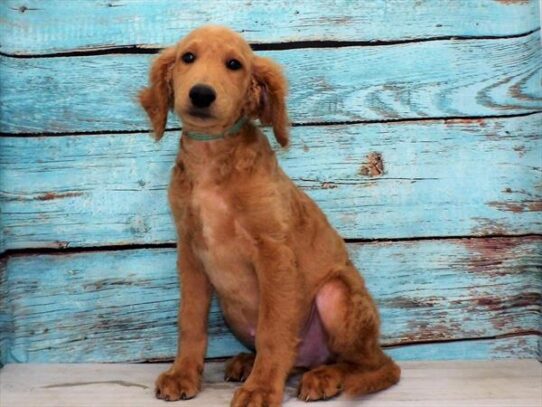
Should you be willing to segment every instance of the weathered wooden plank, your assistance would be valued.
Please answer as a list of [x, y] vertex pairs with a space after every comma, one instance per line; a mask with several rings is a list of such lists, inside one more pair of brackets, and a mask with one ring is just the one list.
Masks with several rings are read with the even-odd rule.
[[539, 334], [523, 334], [509, 337], [472, 339], [465, 340], [436, 342], [428, 343], [416, 343], [412, 345], [401, 345], [385, 348], [385, 352], [397, 360], [404, 361], [437, 360], [463, 361], [470, 360], [503, 359], [513, 359], [517, 358], [526, 359], [541, 359], [541, 353], [536, 350], [540, 347], [541, 337]]
[[[540, 330], [542, 238], [538, 237], [412, 241], [388, 243], [348, 244], [353, 260], [363, 271], [368, 286], [377, 300], [383, 321], [382, 340], [386, 346], [411, 344], [403, 349], [391, 349], [391, 353], [402, 359], [534, 357], [538, 352], [536, 333]], [[53, 255], [14, 256], [7, 259], [6, 272], [7, 296], [4, 307], [12, 322], [10, 331], [4, 331], [2, 362], [111, 362], [169, 359], [175, 354], [178, 292], [174, 249], [141, 249], [105, 252], [90, 252]], [[209, 357], [219, 357], [231, 355], [243, 349], [226, 328], [215, 303], [211, 311]], [[490, 338], [510, 335], [518, 336], [508, 342], [460, 342], [465, 339]], [[451, 340], [458, 341], [446, 345], [422, 343]]]
[[500, 36], [513, 35], [536, 29], [540, 26], [537, 0], [513, 1], [436, 0], [411, 3], [400, 0], [342, 1], [299, 1], [294, 4], [285, 0], [270, 2], [263, 0], [248, 1], [242, 0], [220, 0], [211, 2], [185, 1], [181, 3], [164, 0], [150, 2], [142, 0], [120, 1], [116, 0], [106, 1], [101, 0], [72, 2], [27, 0], [23, 3], [17, 0], [6, 0], [0, 6], [2, 21], [0, 26], [1, 52], [20, 55], [53, 53], [121, 46], [162, 47], [170, 44], [194, 28], [206, 23], [218, 23], [230, 26], [254, 43], [333, 40], [338, 41], [387, 41], [449, 36]]
[[8, 292], [6, 268], [6, 261], [4, 258], [0, 260], [0, 367], [2, 366], [4, 358], [9, 349], [9, 336], [8, 332], [14, 332], [9, 310], [8, 299]]
[[[433, 407], [437, 405], [443, 407], [509, 407], [513, 406], [530, 407], [539, 407], [542, 400], [542, 366], [534, 360], [512, 360], [506, 361], [444, 362], [401, 362], [402, 376], [399, 384], [381, 393], [352, 400], [342, 397], [326, 401], [325, 406], [332, 407], [362, 405], [368, 407]], [[75, 365], [55, 364], [43, 365], [27, 364], [23, 365], [7, 365], [0, 373], [0, 403], [5, 407], [72, 407], [75, 399], [78, 407], [103, 405], [107, 406], [120, 405], [134, 407], [163, 406], [164, 402], [154, 398], [154, 381], [158, 374], [169, 367], [165, 364], [79, 364]], [[239, 383], [223, 382], [224, 362], [206, 363], [202, 391], [194, 400], [183, 401], [182, 406], [205, 406], [210, 407], [227, 405]], [[300, 374], [288, 380], [283, 402], [286, 407], [307, 406], [305, 402], [295, 399]], [[438, 380], [438, 390], [435, 389], [435, 380]]]
[[[539, 31], [527, 36], [516, 38], [460, 41], [446, 40], [373, 47], [314, 48], [261, 52], [283, 64], [291, 84], [289, 107], [293, 122], [304, 123], [438, 117], [505, 115], [542, 111], [542, 56]], [[0, 58], [3, 83], [10, 83], [0, 91], [0, 131], [11, 133], [69, 132], [148, 129], [148, 120], [136, 102], [137, 91], [147, 83], [147, 74], [153, 55], [100, 55], [96, 56], [28, 59]], [[178, 127], [178, 120], [170, 119], [169, 127]]]
[[[293, 146], [287, 151], [279, 151], [279, 158], [287, 173], [316, 200], [342, 235], [347, 238], [390, 238], [542, 233], [542, 191], [540, 187], [540, 170], [542, 166], [542, 113], [525, 117], [503, 119], [408, 122], [400, 124], [384, 123], [343, 126], [312, 126], [294, 127], [292, 133]], [[175, 233], [166, 198], [166, 188], [178, 146], [178, 132], [171, 132], [159, 143], [154, 143], [147, 134], [18, 138], [0, 137], [0, 201], [4, 234], [4, 249], [36, 247], [66, 247], [175, 242]], [[381, 152], [384, 164], [384, 174], [380, 176], [361, 175], [360, 169], [370, 151]]]

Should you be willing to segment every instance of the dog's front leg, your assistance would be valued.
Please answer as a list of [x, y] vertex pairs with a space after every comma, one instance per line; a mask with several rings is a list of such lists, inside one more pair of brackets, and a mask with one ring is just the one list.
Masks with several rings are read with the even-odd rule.
[[231, 404], [232, 407], [259, 406], [273, 407], [281, 405], [283, 396], [286, 379], [295, 362], [299, 340], [298, 336], [300, 329], [303, 301], [302, 284], [300, 284], [300, 276], [296, 268], [294, 254], [288, 246], [271, 240], [264, 240], [260, 245], [256, 262], [256, 271], [259, 289], [259, 305], [258, 322], [255, 341], [256, 347], [256, 357], [252, 371], [244, 385], [236, 391]]
[[200, 391], [201, 377], [207, 344], [207, 323], [212, 291], [211, 286], [201, 264], [192, 251], [186, 238], [180, 242], [178, 263], [177, 262], [181, 288], [181, 302], [178, 317], [179, 334], [177, 355], [174, 363], [171, 368], [160, 375], [156, 382], [156, 397], [170, 401], [193, 398]]

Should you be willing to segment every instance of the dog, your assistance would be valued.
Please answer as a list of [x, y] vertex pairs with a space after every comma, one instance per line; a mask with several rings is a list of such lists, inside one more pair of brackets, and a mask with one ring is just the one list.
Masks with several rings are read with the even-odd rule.
[[140, 91], [139, 100], [149, 117], [157, 141], [163, 136], [169, 109], [173, 110], [183, 122], [180, 149], [172, 173], [168, 196], [178, 235], [178, 267], [181, 295], [178, 351], [173, 365], [156, 380], [156, 397], [169, 401], [194, 398], [199, 391], [206, 350], [208, 314], [213, 291], [217, 294], [225, 320], [235, 336], [257, 353], [240, 355], [227, 362], [225, 380], [245, 381], [234, 393], [231, 406], [281, 406], [287, 376], [297, 367], [308, 369], [301, 378], [297, 395], [301, 400], [310, 401], [330, 398], [344, 391], [351, 395], [371, 393], [390, 387], [400, 380], [400, 368], [379, 346], [379, 318], [377, 309], [360, 275], [349, 258], [345, 244], [315, 203], [287, 177], [279, 165], [269, 141], [255, 124], [258, 119], [262, 125], [271, 125], [278, 144], [286, 148], [289, 141], [289, 121], [286, 109], [287, 83], [280, 67], [271, 60], [256, 55], [241, 36], [222, 26], [205, 26], [191, 32], [176, 45], [161, 52], [151, 66], [149, 86]]

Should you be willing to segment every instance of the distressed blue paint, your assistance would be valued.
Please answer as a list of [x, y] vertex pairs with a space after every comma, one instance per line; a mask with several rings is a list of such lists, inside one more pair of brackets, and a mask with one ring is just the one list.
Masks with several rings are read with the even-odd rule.
[[517, 34], [536, 29], [540, 25], [537, 0], [514, 2], [458, 0], [407, 1], [401, 0], [339, 1], [276, 1], [256, 0], [248, 2], [241, 0], [217, 0], [210, 2], [189, 1], [173, 2], [168, 0], [92, 1], [69, 1], [7, 0], [0, 4], [2, 52], [18, 54], [38, 54], [131, 45], [146, 47], [162, 47], [170, 44], [192, 29], [207, 23], [220, 23], [231, 27], [244, 35], [249, 41], [257, 43], [330, 40], [347, 41], [402, 40], [449, 36], [501, 36]]
[[[542, 113], [526, 117], [477, 121], [428, 121], [398, 124], [379, 124], [293, 127], [292, 133], [293, 144], [288, 151], [279, 151], [279, 159], [288, 174], [314, 198], [343, 236], [349, 238], [389, 238], [538, 233], [542, 232], [541, 190], [537, 188], [540, 178]], [[175, 235], [166, 196], [171, 167], [178, 149], [178, 132], [171, 132], [158, 144], [146, 134], [60, 137], [16, 138], [0, 138], [0, 170], [3, 185], [0, 194], [6, 248], [84, 246], [173, 242]], [[386, 172], [380, 177], [362, 176], [359, 171], [367, 153], [377, 150], [383, 157]]]
[[[446, 40], [373, 47], [324, 48], [261, 52], [283, 64], [291, 85], [289, 108], [293, 122], [358, 121], [392, 119], [516, 114], [542, 110], [542, 56], [539, 31], [526, 37], [489, 40], [450, 41]], [[65, 132], [148, 129], [147, 118], [136, 102], [136, 94], [147, 82], [147, 74], [153, 55], [109, 55], [100, 56], [28, 59], [0, 58], [0, 73], [6, 84], [0, 94], [0, 129], [4, 132]], [[169, 127], [179, 127], [178, 120], [170, 118]]]
[[[378, 302], [383, 322], [382, 338], [385, 345], [412, 345], [402, 350], [391, 350], [404, 359], [432, 359], [462, 357], [470, 358], [531, 357], [536, 349], [531, 346], [534, 340], [523, 337], [539, 330], [542, 251], [542, 238], [507, 238], [446, 240], [360, 244], [349, 244], [353, 260], [362, 270], [369, 288]], [[178, 289], [175, 268], [175, 251], [171, 249], [146, 249], [57, 255], [15, 256], [6, 260], [7, 297], [3, 297], [2, 309], [6, 310], [13, 322], [11, 330], [4, 332], [2, 362], [35, 362], [135, 361], [170, 358], [175, 354]], [[209, 328], [211, 338], [208, 357], [228, 356], [243, 349], [226, 328], [215, 304], [212, 311]], [[469, 355], [470, 344], [424, 346], [418, 349], [413, 345], [422, 342], [485, 338], [510, 334], [516, 335], [527, 341], [519, 347], [520, 338], [507, 342], [478, 343], [472, 346], [473, 352]], [[440, 349], [456, 348], [450, 355], [436, 352]], [[514, 344], [513, 348], [498, 348], [501, 343]]]
[[509, 358], [514, 359], [540, 359], [541, 355], [537, 350], [537, 344], [540, 343], [540, 336], [536, 335], [525, 335], [516, 337], [508, 337], [496, 339], [486, 339], [463, 341], [420, 344], [413, 346], [400, 346], [385, 350], [387, 354], [400, 361], [429, 360], [476, 360]]
[[[285, 169], [323, 208], [339, 231], [347, 238], [409, 238], [437, 236], [542, 233], [540, 175], [542, 114], [521, 118], [478, 121], [428, 121], [428, 117], [495, 116], [542, 111], [540, 34], [522, 35], [539, 27], [538, 1], [491, 1], [445, 0], [408, 2], [395, 0], [311, 2], [227, 1], [182, 3], [133, 1], [23, 2], [7, 0], [0, 5], [0, 52], [27, 55], [89, 50], [130, 45], [156, 48], [166, 46], [194, 27], [217, 19], [243, 33], [250, 42], [415, 40], [405, 45], [296, 49], [260, 53], [283, 63], [291, 83], [290, 112], [295, 123], [420, 118], [420, 122], [294, 128], [292, 150], [278, 153]], [[398, 359], [467, 359], [534, 356], [540, 351], [541, 239], [523, 238], [443, 240], [349, 245], [355, 261], [363, 270], [382, 310], [384, 344], [395, 345], [387, 350]], [[176, 346], [175, 316], [178, 298], [174, 250], [129, 250], [50, 256], [9, 256], [0, 263], [0, 361], [131, 361], [172, 358]], [[170, 242], [175, 238], [164, 194], [179, 137], [171, 132], [162, 144], [152, 144], [146, 134], [50, 138], [46, 137], [0, 138], [0, 249]], [[149, 124], [134, 100], [137, 90], [145, 84], [152, 55], [112, 55], [52, 58], [0, 58], [0, 132], [27, 133], [145, 130]], [[214, 303], [210, 324], [209, 356], [226, 356], [243, 349], [227, 330]], [[375, 150], [383, 154], [386, 173], [374, 179], [358, 174], [366, 153]], [[419, 41], [431, 37], [508, 35], [518, 38]]]
[[9, 351], [10, 340], [8, 339], [11, 334], [9, 333], [14, 332], [12, 320], [12, 316], [8, 308], [8, 290], [6, 268], [6, 261], [3, 259], [0, 260], [0, 366], [1, 368], [7, 358]]

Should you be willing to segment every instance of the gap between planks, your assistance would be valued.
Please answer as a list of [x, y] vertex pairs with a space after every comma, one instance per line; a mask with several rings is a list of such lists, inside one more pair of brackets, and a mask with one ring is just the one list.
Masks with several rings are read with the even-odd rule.
[[[402, 362], [402, 379], [399, 384], [383, 392], [351, 400], [341, 397], [321, 403], [322, 407], [329, 407], [362, 405], [366, 407], [471, 407], [520, 407], [540, 407], [542, 403], [542, 365], [535, 360], [505, 360], [501, 361], [406, 362]], [[157, 375], [170, 365], [164, 364], [9, 364], [0, 371], [0, 404], [4, 407], [45, 407], [128, 406], [132, 407], [147, 406], [166, 406], [165, 402], [154, 399], [154, 381]], [[183, 407], [200, 406], [227, 406], [238, 384], [223, 381], [224, 362], [213, 362], [206, 365], [202, 392], [194, 400], [179, 402]], [[308, 405], [295, 398], [299, 375], [289, 380], [283, 404], [288, 407]]]
[[[538, 0], [499, 0], [495, 1], [449, 0], [406, 2], [402, 0], [376, 0], [365, 2], [361, 14], [358, 2], [327, 2], [323, 8], [321, 2], [299, 1], [294, 3], [283, 0], [271, 2], [263, 0], [245, 1], [229, 0], [226, 8], [223, 1], [209, 2], [188, 1], [180, 8], [173, 2], [166, 0], [145, 1], [135, 0], [130, 2], [104, 1], [82, 2], [52, 1], [39, 3], [39, 7], [19, 2], [7, 2], [0, 14], [5, 15], [4, 31], [0, 35], [5, 40], [1, 50], [13, 54], [39, 54], [137, 44], [153, 48], [158, 48], [176, 41], [180, 35], [197, 27], [204, 21], [219, 21], [241, 33], [252, 43], [287, 43], [293, 41], [334, 40], [338, 41], [377, 40], [393, 41], [418, 38], [480, 36], [502, 36], [513, 35], [539, 27]], [[47, 16], [56, 16], [53, 27]], [[24, 35], [31, 31], [33, 36]]]
[[[331, 40], [316, 40], [258, 43], [251, 43], [250, 46], [255, 51], [276, 51], [300, 49], [315, 48], [323, 48], [366, 47], [385, 46], [438, 41], [458, 41], [481, 40], [491, 40], [510, 39], [524, 37], [534, 33], [540, 30], [540, 26], [536, 28], [522, 33], [507, 35], [477, 35], [439, 36], [423, 38], [392, 40], [349, 41]], [[23, 59], [67, 57], [94, 56], [116, 54], [155, 54], [164, 49], [160, 47], [146, 46], [142, 44], [129, 44], [120, 46], [107, 46], [96, 48], [91, 48], [69, 51], [46, 53], [24, 54], [17, 54], [0, 52], [0, 56]]]
[[[481, 120], [506, 119], [510, 119], [535, 115], [542, 113], [542, 109], [529, 112], [497, 115], [450, 116], [416, 117], [409, 117], [393, 119], [361, 120], [337, 121], [307, 122], [296, 122], [290, 123], [290, 127], [327, 127], [357, 125], [386, 124], [419, 123], [431, 123], [442, 122], [445, 124], [452, 124], [458, 122], [478, 122]], [[131, 136], [138, 134], [153, 132], [150, 128], [145, 129], [108, 130], [59, 132], [24, 132], [20, 133], [4, 132], [0, 131], [0, 137], [11, 138], [53, 137], [76, 136], [124, 135]], [[165, 133], [182, 131], [182, 127], [170, 127], [165, 129]]]
[[[7, 258], [34, 255], [61, 255], [90, 252], [105, 252], [131, 250], [152, 249], [176, 249], [178, 243], [173, 241], [170, 242], [138, 243], [89, 246], [69, 246], [47, 247], [33, 247], [9, 249], [0, 252], [0, 260]], [[542, 233], [525, 233], [523, 234], [498, 234], [476, 235], [427, 236], [409, 237], [387, 238], [343, 238], [344, 244], [357, 243], [369, 244], [405, 242], [454, 240], [499, 239], [534, 238], [538, 238], [542, 237]]]
[[[265, 51], [263, 55], [270, 56], [283, 66], [292, 86], [289, 101], [291, 117], [294, 122], [310, 122], [395, 119], [418, 117], [500, 115], [504, 110], [525, 113], [540, 109], [540, 101], [537, 97], [536, 75], [540, 68], [536, 63], [540, 50], [540, 36], [539, 31], [521, 38], [493, 40], [428, 42], [384, 47], [358, 47], [307, 49], [280, 51]], [[109, 56], [70, 58], [26, 59], [3, 58], [2, 74], [8, 78], [11, 74], [13, 84], [2, 93], [4, 103], [2, 127], [4, 133], [34, 133], [40, 130], [52, 132], [70, 132], [116, 130], [136, 130], [148, 127], [148, 121], [132, 98], [142, 84], [147, 83], [148, 70], [152, 55], [123, 55], [122, 62]], [[48, 105], [45, 114], [39, 101], [35, 102], [28, 97], [46, 92], [54, 103]], [[29, 83], [35, 84], [32, 93], [25, 92], [23, 98], [17, 88], [26, 89]], [[408, 70], [398, 68], [396, 61], [409, 60]], [[173, 116], [168, 127], [179, 127]], [[90, 105], [102, 108], [89, 109], [89, 100], [99, 101]], [[116, 81], [111, 82], [111, 72], [115, 72]], [[67, 121], [64, 112], [71, 112]], [[328, 64], [335, 69], [324, 69]], [[103, 99], [102, 94], [111, 96]]]

